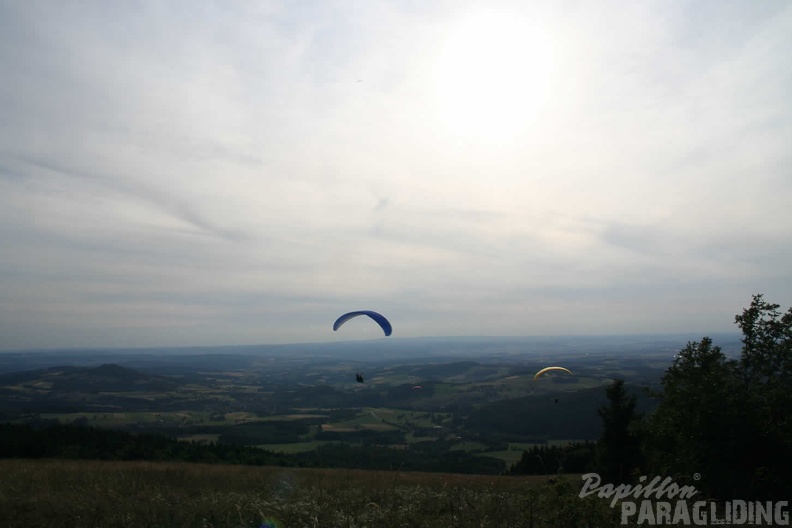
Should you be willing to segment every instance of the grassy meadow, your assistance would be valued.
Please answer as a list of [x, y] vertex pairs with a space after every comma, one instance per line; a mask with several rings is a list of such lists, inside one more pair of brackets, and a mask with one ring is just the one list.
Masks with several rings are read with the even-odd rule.
[[227, 466], [175, 463], [120, 462], [0, 459], [0, 525], [9, 528], [69, 527], [158, 528], [257, 528], [267, 521], [277, 527], [374, 527], [490, 527], [619, 526], [618, 511], [608, 507], [607, 502], [595, 497], [579, 498], [580, 480], [576, 474], [550, 482], [544, 477], [503, 477], [424, 473]]

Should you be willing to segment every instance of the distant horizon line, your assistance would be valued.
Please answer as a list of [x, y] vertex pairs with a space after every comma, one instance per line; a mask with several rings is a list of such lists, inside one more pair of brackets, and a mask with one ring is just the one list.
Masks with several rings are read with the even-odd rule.
[[[388, 337], [349, 339], [342, 341], [306, 341], [287, 343], [220, 344], [206, 345], [157, 345], [135, 346], [88, 346], [44, 348], [0, 349], [0, 354], [60, 352], [79, 352], [166, 350], [250, 348], [259, 347], [283, 347], [329, 345], [341, 345], [347, 343], [362, 343], [376, 341], [388, 342], [399, 341], [438, 340], [470, 340], [474, 339], [495, 340], [506, 340], [510, 339], [527, 340], [550, 339], [587, 339], [655, 337], [671, 338], [675, 337], [692, 336], [693, 332], [657, 332], [628, 334], [623, 333], [609, 334], [554, 334], [532, 335], [479, 335]], [[743, 335], [739, 332], [707, 332], [696, 336], [700, 336], [696, 340], [706, 337], [738, 337]]]

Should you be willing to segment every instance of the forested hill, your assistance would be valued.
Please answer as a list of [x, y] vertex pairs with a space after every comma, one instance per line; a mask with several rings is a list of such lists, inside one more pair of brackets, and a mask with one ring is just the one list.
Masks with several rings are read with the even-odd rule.
[[[501, 435], [507, 439], [511, 436], [522, 438], [533, 438], [541, 444], [546, 438], [558, 438], [596, 440], [602, 435], [602, 421], [597, 412], [598, 408], [606, 404], [607, 398], [604, 388], [590, 388], [567, 393], [548, 395], [542, 398], [531, 396], [502, 400], [486, 404], [471, 413], [465, 424], [466, 428], [485, 434]], [[646, 392], [640, 387], [625, 384], [625, 390], [628, 396], [634, 396], [636, 400], [636, 412], [647, 414], [657, 402], [650, 399]]]

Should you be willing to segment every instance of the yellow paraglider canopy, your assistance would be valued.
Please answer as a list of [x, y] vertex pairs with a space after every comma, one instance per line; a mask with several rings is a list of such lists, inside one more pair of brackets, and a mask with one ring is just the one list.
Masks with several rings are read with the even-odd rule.
[[537, 379], [543, 374], [549, 371], [559, 370], [562, 371], [572, 374], [572, 372], [567, 369], [563, 367], [557, 366], [550, 366], [552, 367], [547, 367], [542, 369], [536, 373], [533, 379], [535, 380]]

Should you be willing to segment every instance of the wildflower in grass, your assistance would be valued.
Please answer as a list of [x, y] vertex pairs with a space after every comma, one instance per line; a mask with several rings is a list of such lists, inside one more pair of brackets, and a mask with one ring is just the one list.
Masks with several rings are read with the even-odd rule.
[[280, 524], [276, 521], [271, 519], [265, 519], [263, 523], [261, 524], [259, 528], [280, 528]]

